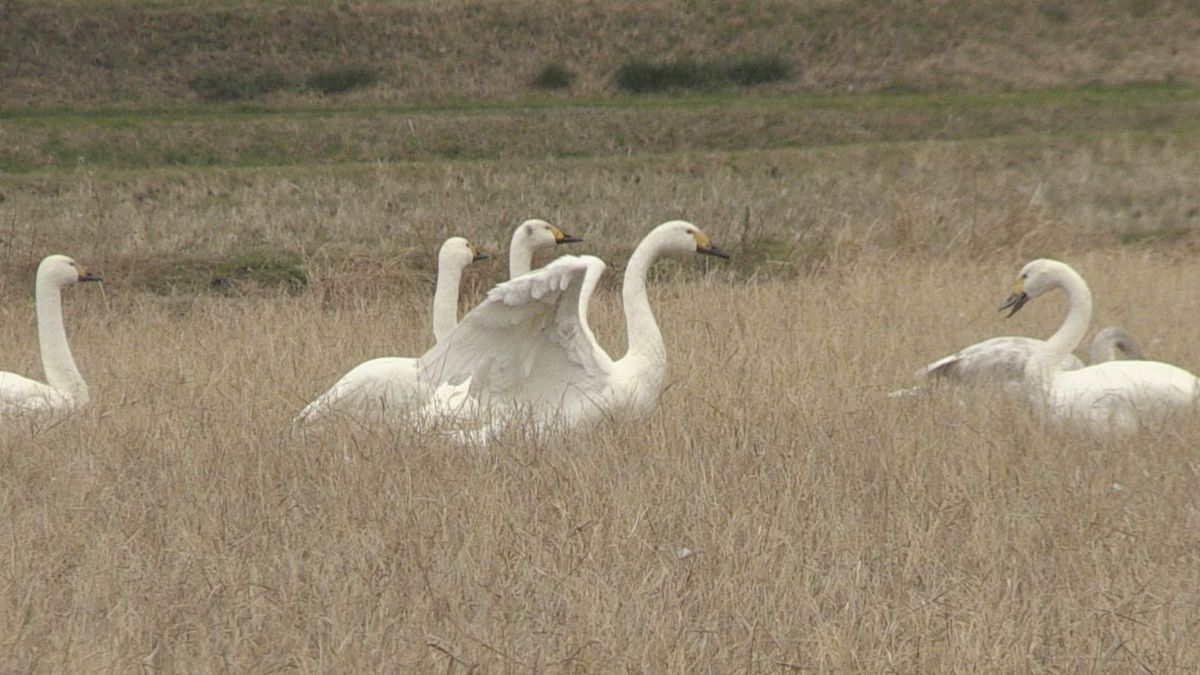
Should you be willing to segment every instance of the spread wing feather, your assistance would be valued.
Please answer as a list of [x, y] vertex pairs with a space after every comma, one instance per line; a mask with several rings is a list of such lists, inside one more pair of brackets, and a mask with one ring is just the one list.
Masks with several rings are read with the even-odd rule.
[[605, 388], [614, 363], [597, 343], [586, 319], [588, 300], [606, 266], [593, 256], [563, 256], [542, 268], [499, 285], [489, 291], [486, 299], [461, 320], [455, 330], [421, 359], [422, 378], [434, 385], [461, 384], [470, 379], [470, 396], [485, 405], [555, 406], [574, 396], [594, 396]]

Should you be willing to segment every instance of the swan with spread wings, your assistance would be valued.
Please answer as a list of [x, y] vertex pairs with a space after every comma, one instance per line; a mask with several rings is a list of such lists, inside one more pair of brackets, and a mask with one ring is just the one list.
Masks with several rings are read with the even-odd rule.
[[[430, 388], [422, 387], [417, 368], [417, 359], [406, 357], [384, 357], [369, 360], [352, 369], [323, 394], [304, 408], [293, 421], [294, 425], [311, 424], [334, 410], [360, 419], [375, 417], [388, 421], [415, 405], [423, 405], [425, 401], [432, 401], [435, 408], [460, 408], [465, 394], [462, 387], [445, 386]], [[445, 241], [439, 252], [437, 287], [434, 295], [432, 324], [435, 341], [440, 341], [453, 331], [458, 322], [459, 287], [464, 270], [470, 263], [489, 257], [463, 238], [453, 237]], [[516, 228], [511, 240], [509, 257], [510, 273], [515, 276], [529, 272], [535, 252], [561, 244], [579, 242], [583, 239], [565, 233], [557, 227], [542, 219], [528, 219]]]
[[604, 270], [604, 262], [592, 256], [563, 256], [541, 269], [492, 288], [484, 302], [465, 316], [454, 331], [421, 359], [422, 377], [435, 385], [469, 383], [469, 404], [487, 414], [482, 433], [486, 436], [515, 414], [529, 414], [540, 428], [556, 424], [570, 426], [590, 422], [613, 409], [625, 409], [643, 415], [653, 408], [661, 391], [667, 363], [665, 344], [648, 300], [646, 278], [651, 265], [662, 255], [705, 254], [728, 258], [698, 227], [685, 221], [671, 221], [654, 228], [635, 249], [626, 268], [622, 293], [628, 338], [627, 353], [615, 361], [598, 345], [587, 319], [588, 302]]

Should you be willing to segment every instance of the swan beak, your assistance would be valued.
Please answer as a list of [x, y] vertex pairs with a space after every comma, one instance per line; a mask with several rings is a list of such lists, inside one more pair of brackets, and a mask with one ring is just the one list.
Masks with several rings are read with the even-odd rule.
[[476, 262], [489, 259], [491, 256], [487, 253], [478, 249], [473, 245], [470, 247], [473, 254], [472, 262]]
[[78, 277], [78, 282], [94, 282], [103, 281], [103, 277], [99, 273], [89, 272], [81, 272]]
[[707, 235], [701, 232], [696, 232], [694, 236], [696, 243], [696, 251], [701, 254], [712, 255], [724, 259], [730, 259], [730, 254], [713, 245]]
[[575, 243], [583, 242], [583, 238], [570, 235], [565, 233], [555, 226], [551, 226], [551, 231], [554, 236], [556, 244]]
[[1006, 318], [1010, 317], [1020, 310], [1029, 299], [1028, 295], [1024, 290], [1024, 279], [1019, 279], [1014, 285], [1012, 293], [1008, 297], [1005, 304], [998, 311], [1003, 311], [1011, 308], [1011, 310], [1006, 316]]
[[1006, 316], [1006, 318], [1010, 317], [1022, 308], [1029, 298], [1028, 294], [1022, 293], [1014, 293], [1009, 295], [1006, 302], [998, 311], [1003, 311], [1010, 308], [1012, 309]]

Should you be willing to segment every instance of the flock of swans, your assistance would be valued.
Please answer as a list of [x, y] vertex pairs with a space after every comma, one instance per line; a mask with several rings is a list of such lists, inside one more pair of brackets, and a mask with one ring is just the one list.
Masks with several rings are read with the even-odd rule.
[[[509, 280], [493, 287], [477, 307], [458, 319], [459, 286], [465, 267], [488, 256], [459, 236], [446, 240], [440, 250], [432, 316], [433, 346], [420, 356], [376, 358], [355, 367], [297, 414], [292, 424], [305, 429], [336, 413], [372, 423], [408, 422], [421, 429], [440, 428], [463, 442], [484, 442], [517, 420], [532, 424], [539, 430], [585, 425], [617, 410], [643, 416], [654, 407], [662, 389], [667, 365], [666, 347], [648, 299], [645, 278], [659, 256], [697, 253], [729, 258], [699, 228], [685, 221], [671, 221], [654, 228], [635, 249], [625, 269], [622, 292], [628, 344], [625, 356], [615, 360], [599, 346], [588, 322], [588, 303], [606, 266], [598, 257], [564, 255], [538, 270], [531, 270], [534, 252], [579, 240], [541, 219], [523, 222], [514, 233], [509, 250]], [[1004, 307], [1011, 317], [1033, 298], [1061, 289], [1069, 300], [1065, 321], [1048, 340], [997, 336], [930, 363], [917, 374], [930, 380], [993, 383], [1024, 394], [1036, 409], [1054, 419], [1080, 422], [1096, 430], [1131, 430], [1174, 411], [1195, 409], [1200, 400], [1200, 378], [1176, 366], [1144, 359], [1134, 340], [1121, 328], [1111, 327], [1096, 334], [1086, 365], [1072, 354], [1088, 330], [1093, 299], [1085, 281], [1068, 264], [1041, 258], [1024, 266]], [[68, 347], [61, 306], [61, 290], [77, 283], [101, 280], [64, 255], [50, 255], [39, 264], [36, 279], [36, 313], [45, 384], [9, 372], [0, 372], [0, 416], [74, 410], [88, 403], [88, 390]]]

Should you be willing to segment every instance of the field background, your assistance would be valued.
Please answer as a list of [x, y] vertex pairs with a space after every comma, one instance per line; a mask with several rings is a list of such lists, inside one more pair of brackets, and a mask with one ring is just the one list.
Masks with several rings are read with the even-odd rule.
[[[1095, 326], [1124, 325], [1153, 358], [1200, 370], [1196, 310], [1200, 231], [1200, 11], [1192, 4], [1137, 0], [1077, 3], [627, 2], [292, 2], [78, 0], [0, 3], [0, 366], [39, 377], [31, 277], [44, 254], [69, 253], [107, 279], [67, 291], [66, 325], [94, 402], [72, 418], [0, 427], [0, 668], [7, 672], [167, 671], [302, 672], [1192, 672], [1200, 669], [1200, 421], [1187, 419], [1128, 438], [1096, 438], [1041, 424], [1023, 404], [983, 391], [889, 399], [926, 362], [993, 334], [1049, 335], [1061, 320], [1062, 298], [1044, 297], [1007, 321], [996, 312], [1021, 265], [1039, 255], [1065, 259], [1087, 278], [1096, 296]], [[340, 425], [307, 437], [289, 432], [290, 417], [350, 367], [376, 355], [418, 355], [430, 345], [429, 308], [437, 246], [446, 235], [464, 234], [501, 259], [471, 266], [464, 288], [464, 311], [501, 277], [510, 229], [536, 215], [588, 240], [570, 249], [605, 258], [611, 271], [592, 305], [593, 326], [612, 353], [623, 346], [617, 279], [629, 252], [648, 228], [674, 217], [696, 222], [734, 259], [662, 261], [650, 289], [672, 363], [666, 392], [648, 420], [613, 419], [586, 433], [536, 440], [514, 431], [484, 454], [411, 432]], [[790, 65], [787, 78], [762, 84], [633, 94], [614, 85], [613, 73], [629, 60], [734, 59], [768, 54]], [[295, 85], [216, 102], [197, 91], [196, 80], [277, 71], [289, 82], [348, 64], [375, 73], [369, 85], [324, 95]], [[548, 64], [576, 75], [569, 87], [547, 91], [530, 82]]]

